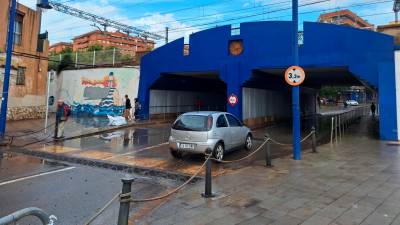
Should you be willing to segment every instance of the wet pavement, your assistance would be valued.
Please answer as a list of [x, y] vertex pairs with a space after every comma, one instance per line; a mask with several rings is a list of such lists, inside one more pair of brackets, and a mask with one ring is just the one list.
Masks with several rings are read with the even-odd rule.
[[[196, 173], [204, 162], [204, 155], [197, 155], [187, 154], [181, 159], [173, 158], [170, 153], [167, 142], [170, 134], [170, 125], [166, 124], [157, 124], [139, 128], [127, 128], [108, 133], [59, 142], [55, 144], [51, 143], [30, 145], [27, 149], [37, 152], [41, 152], [83, 159], [94, 160], [117, 164], [127, 165], [136, 168], [142, 168], [150, 170], [164, 171], [170, 173], [175, 173], [187, 175], [191, 175]], [[271, 137], [286, 143], [290, 143], [290, 127], [284, 126], [274, 126], [266, 128], [255, 130], [254, 133], [255, 138], [253, 151], [262, 143], [265, 133], [269, 133]], [[251, 160], [245, 160], [240, 163], [227, 165], [223, 164], [217, 165], [213, 168], [213, 175], [217, 176], [233, 172], [251, 164]], [[274, 158], [290, 155], [292, 151], [290, 145], [284, 146], [270, 144], [273, 146], [271, 151]], [[244, 157], [251, 152], [242, 149], [225, 155], [225, 160], [234, 160]], [[265, 150], [262, 149], [254, 155], [251, 159], [265, 159]], [[306, 141], [303, 145], [304, 148], [310, 148], [310, 141]], [[309, 132], [304, 131], [303, 136], [306, 136]], [[199, 174], [202, 175], [203, 171]]]
[[[58, 218], [57, 224], [69, 225], [78, 224], [82, 224], [102, 207], [116, 194], [121, 190], [121, 178], [127, 175], [121, 172], [78, 165], [69, 165], [52, 162], [33, 157], [10, 154], [6, 154], [0, 160], [0, 217], [4, 216], [23, 208], [34, 206], [42, 209]], [[153, 196], [164, 192], [179, 184], [170, 180], [136, 177], [138, 178], [133, 185], [133, 191], [138, 196]], [[109, 224], [116, 224], [119, 204], [116, 200], [111, 206], [92, 223], [100, 225]], [[26, 218], [17, 223], [23, 225], [33, 225], [40, 224], [36, 219], [30, 218]], [[133, 208], [131, 213], [140, 213], [147, 208], [142, 208], [142, 205], [137, 205]]]
[[182, 191], [150, 212], [145, 216], [132, 215], [131, 222], [135, 224], [186, 225], [197, 224], [217, 225], [246, 224], [250, 225], [259, 224], [290, 225], [294, 224], [311, 225], [400, 225], [400, 147], [388, 145], [378, 139], [375, 132], [378, 122], [368, 117], [364, 117], [361, 122], [349, 128], [340, 142], [332, 147], [328, 144], [319, 147], [319, 153], [304, 153], [301, 161], [295, 161], [288, 157], [282, 157], [273, 161], [274, 168], [265, 168], [262, 161], [253, 160], [252, 165], [236, 172], [213, 178], [213, 190], [217, 197], [205, 199], [200, 196], [204, 189], [203, 182]]

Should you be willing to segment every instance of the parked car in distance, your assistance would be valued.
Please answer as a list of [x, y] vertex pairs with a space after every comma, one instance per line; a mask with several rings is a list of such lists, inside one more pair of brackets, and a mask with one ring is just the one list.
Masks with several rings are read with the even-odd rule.
[[359, 104], [357, 101], [353, 100], [348, 100], [346, 101], [347, 105], [352, 106], [358, 106]]
[[193, 112], [185, 113], [178, 117], [176, 121], [173, 123], [169, 140], [169, 146], [172, 157], [181, 158], [183, 153], [205, 153], [207, 149], [211, 150], [214, 157], [219, 161], [223, 160], [225, 153], [244, 147], [245, 149], [250, 150], [253, 145], [252, 134], [250, 129], [242, 124], [236, 117], [231, 114], [223, 112], [198, 112]]

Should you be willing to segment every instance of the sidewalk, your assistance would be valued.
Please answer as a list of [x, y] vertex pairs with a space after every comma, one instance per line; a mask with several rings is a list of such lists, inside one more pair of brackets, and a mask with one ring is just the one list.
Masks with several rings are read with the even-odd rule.
[[133, 224], [160, 224], [164, 225], [173, 224], [216, 224], [220, 225], [231, 224], [247, 224], [251, 225], [266, 224], [279, 224], [283, 225], [300, 224], [307, 225], [312, 224], [351, 225], [355, 224], [370, 225], [400, 224], [400, 147], [387, 145], [369, 135], [372, 126], [369, 118], [365, 118], [362, 122], [350, 128], [340, 144], [332, 148], [328, 145], [320, 146], [318, 154], [304, 153], [302, 161], [293, 161], [290, 156], [274, 160], [272, 169], [265, 168], [262, 161], [257, 161], [251, 166], [227, 175], [214, 178], [213, 183], [213, 191], [218, 195], [213, 199], [204, 199], [199, 196], [204, 190], [204, 183], [201, 182], [182, 191], [144, 215], [135, 214], [130, 216]]
[[[161, 123], [165, 121], [144, 121], [136, 122], [130, 121], [127, 125], [117, 126], [109, 126], [108, 123], [109, 123], [108, 118], [104, 117], [70, 117], [65, 126], [64, 132], [66, 137], [65, 139], [70, 139], [102, 133], [135, 126], [143, 126]], [[51, 141], [53, 140], [55, 125], [55, 116], [51, 116], [48, 121], [47, 130], [45, 134], [45, 120], [43, 119], [24, 120], [16, 121], [7, 121], [6, 136], [20, 136], [17, 138], [19, 145], [24, 144], [36, 141]]]

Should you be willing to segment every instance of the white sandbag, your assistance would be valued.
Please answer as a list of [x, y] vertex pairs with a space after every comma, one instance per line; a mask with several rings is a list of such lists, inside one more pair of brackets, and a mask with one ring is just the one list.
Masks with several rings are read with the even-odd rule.
[[112, 126], [117, 126], [126, 125], [127, 123], [126, 119], [125, 118], [121, 116], [117, 116], [113, 117], [109, 115], [107, 115], [107, 116], [109, 120], [109, 124], [107, 125]]

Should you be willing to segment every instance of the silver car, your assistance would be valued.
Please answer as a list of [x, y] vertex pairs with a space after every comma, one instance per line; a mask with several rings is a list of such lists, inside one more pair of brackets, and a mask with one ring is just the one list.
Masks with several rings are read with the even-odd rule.
[[223, 112], [191, 112], [180, 115], [174, 123], [171, 129], [171, 134], [169, 140], [169, 145], [171, 153], [174, 157], [178, 158], [182, 157], [182, 153], [186, 152], [193, 153], [204, 153], [208, 149], [212, 150], [214, 157], [218, 160], [222, 160], [226, 152], [245, 147], [245, 149], [250, 150], [253, 144], [252, 138], [252, 134], [249, 128], [243, 125], [236, 117], [231, 114]]

